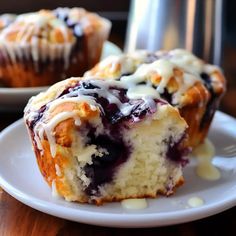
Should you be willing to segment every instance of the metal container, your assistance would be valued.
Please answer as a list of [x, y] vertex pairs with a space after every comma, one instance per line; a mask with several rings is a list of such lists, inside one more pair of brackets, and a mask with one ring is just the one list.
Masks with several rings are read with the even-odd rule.
[[165, 49], [169, 50], [175, 48], [184, 48], [191, 51], [198, 56], [208, 62], [213, 64], [220, 65], [221, 59], [222, 31], [223, 0], [148, 0], [144, 1], [140, 0], [132, 0], [127, 32], [125, 47], [125, 52], [130, 52], [136, 49], [145, 49], [152, 50]]

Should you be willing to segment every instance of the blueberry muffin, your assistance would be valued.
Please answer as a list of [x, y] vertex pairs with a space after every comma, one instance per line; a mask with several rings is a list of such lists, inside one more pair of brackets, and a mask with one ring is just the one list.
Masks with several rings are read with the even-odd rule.
[[187, 125], [185, 121], [180, 115], [178, 109], [172, 106], [166, 101], [160, 97], [154, 87], [144, 84], [145, 72], [138, 78], [131, 77], [134, 75], [127, 76], [120, 80], [89, 78], [72, 78], [58, 83], [50, 87], [47, 91], [32, 98], [25, 109], [24, 117], [31, 139], [38, 165], [45, 180], [51, 187], [54, 195], [63, 197], [68, 201], [75, 201], [83, 203], [94, 203], [99, 205], [105, 202], [118, 201], [130, 198], [140, 198], [147, 197], [154, 198], [161, 194], [167, 196], [173, 194], [176, 188], [184, 182], [182, 170], [187, 161], [188, 148], [184, 145], [186, 135]]
[[[107, 39], [110, 28], [110, 22], [107, 20], [85, 10], [81, 8], [74, 8], [70, 9], [66, 8], [60, 8], [53, 11], [47, 10], [19, 15], [9, 24], [2, 20], [5, 24], [3, 28], [0, 32], [0, 82], [7, 87], [29, 87], [50, 85], [71, 76], [79, 76], [99, 61], [103, 43]], [[1, 18], [0, 20], [0, 28], [1, 26]]]

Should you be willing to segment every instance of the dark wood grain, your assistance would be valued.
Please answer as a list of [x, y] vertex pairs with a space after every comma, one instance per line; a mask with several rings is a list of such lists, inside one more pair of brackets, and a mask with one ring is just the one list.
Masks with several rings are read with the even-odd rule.
[[0, 194], [0, 235], [56, 235], [56, 234], [64, 224], [64, 220], [57, 218], [38, 212], [38, 211], [28, 207], [13, 198], [1, 189]]
[[117, 236], [121, 235], [126, 236], [134, 235], [138, 236], [145, 235], [149, 236], [160, 235], [187, 235], [191, 236], [208, 234], [212, 235], [224, 235], [227, 231], [227, 235], [234, 235], [236, 215], [236, 207], [220, 214], [197, 221], [173, 226], [144, 229], [132, 229], [110, 228], [87, 225], [61, 219], [42, 213], [23, 204], [13, 198], [4, 191], [0, 189], [0, 236], [26, 236], [55, 235], [62, 236], [66, 235], [91, 236], [109, 236], [107, 235]]

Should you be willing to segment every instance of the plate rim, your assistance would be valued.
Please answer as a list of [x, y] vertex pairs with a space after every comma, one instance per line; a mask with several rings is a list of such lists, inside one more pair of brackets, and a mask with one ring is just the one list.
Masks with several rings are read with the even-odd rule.
[[[17, 186], [13, 186], [7, 182], [0, 172], [0, 186], [13, 197], [23, 203], [33, 208], [45, 213], [58, 217], [78, 222], [95, 225], [104, 226], [129, 228], [165, 226], [188, 222], [208, 217], [228, 209], [236, 205], [236, 191], [222, 199], [221, 199], [214, 203], [209, 203], [198, 208], [191, 208], [166, 212], [146, 213], [140, 213], [140, 211], [130, 212], [126, 215], [119, 213], [94, 212], [84, 209], [73, 208], [73, 205], [69, 206], [59, 204], [55, 202], [50, 202], [37, 198], [17, 189]], [[16, 128], [21, 126], [23, 123], [23, 117], [21, 119], [15, 122], [0, 132], [0, 144], [4, 139], [4, 138]], [[225, 117], [236, 123], [236, 119], [222, 112], [217, 111], [215, 115]], [[65, 201], [65, 204], [71, 204]], [[80, 203], [72, 203], [76, 205]], [[49, 204], [50, 210], [48, 207]]]

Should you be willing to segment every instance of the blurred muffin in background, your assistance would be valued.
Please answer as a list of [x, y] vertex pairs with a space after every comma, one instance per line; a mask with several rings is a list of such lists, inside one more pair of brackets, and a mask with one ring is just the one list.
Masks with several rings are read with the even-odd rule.
[[99, 61], [104, 41], [107, 39], [110, 29], [110, 21], [100, 17], [96, 14], [88, 12], [81, 8], [59, 8], [53, 11], [47, 10], [43, 10], [36, 12], [19, 15], [14, 19], [9, 17], [2, 20], [0, 19], [0, 83], [7, 87], [25, 87], [44, 86], [49, 85], [70, 76], [79, 76]]

